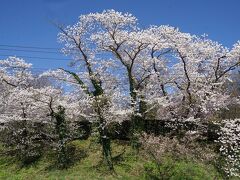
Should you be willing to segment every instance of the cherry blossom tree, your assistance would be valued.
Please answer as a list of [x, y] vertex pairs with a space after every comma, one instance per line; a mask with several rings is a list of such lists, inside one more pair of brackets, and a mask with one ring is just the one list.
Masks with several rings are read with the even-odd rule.
[[[112, 122], [120, 122], [131, 119], [130, 136], [133, 143], [136, 133], [141, 134], [144, 130], [144, 123], [149, 120], [154, 119], [161, 121], [171, 121], [172, 128], [179, 132], [186, 122], [194, 124], [194, 133], [203, 135], [208, 125], [212, 120], [214, 115], [231, 104], [239, 104], [239, 97], [232, 96], [229, 87], [232, 82], [232, 73], [236, 71], [240, 64], [240, 42], [235, 43], [232, 48], [226, 48], [221, 44], [210, 39], [206, 35], [200, 36], [182, 32], [177, 28], [169, 26], [153, 26], [143, 29], [138, 24], [137, 18], [128, 13], [123, 13], [112, 10], [107, 10], [100, 13], [92, 13], [80, 16], [77, 23], [71, 26], [58, 26], [60, 31], [58, 38], [63, 45], [62, 53], [71, 57], [70, 67], [47, 71], [39, 76], [31, 74], [31, 65], [16, 57], [11, 57], [0, 61], [0, 98], [2, 102], [0, 106], [1, 121], [7, 122], [13, 120], [35, 121], [52, 123], [57, 133], [59, 152], [63, 157], [67, 154], [65, 146], [71, 133], [67, 131], [67, 125], [79, 120], [81, 116], [96, 125], [99, 138], [102, 148], [103, 155], [110, 169], [114, 170], [112, 161], [111, 148], [111, 139], [109, 135], [108, 125]], [[226, 131], [237, 131], [237, 125], [229, 127], [229, 123], [238, 120], [226, 120], [226, 127], [221, 129], [219, 142], [223, 144], [221, 152], [225, 153], [226, 149], [223, 142], [231, 140], [226, 140]], [[37, 85], [41, 78], [51, 78], [52, 81]], [[184, 128], [185, 134], [192, 134], [192, 129]], [[239, 153], [239, 149], [233, 149], [235, 155]], [[162, 138], [167, 142], [170, 138]], [[231, 155], [230, 160], [235, 162]]]
[[[179, 32], [179, 29], [169, 26], [152, 26], [146, 29], [140, 29], [137, 24], [137, 18], [130, 14], [117, 12], [113, 10], [108, 10], [101, 13], [91, 13], [87, 15], [81, 15], [78, 22], [74, 26], [69, 26], [65, 29], [61, 28], [62, 32], [58, 38], [65, 43], [64, 53], [68, 55], [72, 55], [74, 59], [71, 65], [79, 63], [86, 69], [94, 84], [101, 79], [104, 83], [104, 77], [109, 77], [112, 85], [120, 87], [129, 92], [130, 106], [133, 111], [132, 121], [134, 126], [141, 125], [141, 121], [146, 118], [146, 113], [154, 107], [146, 105], [149, 104], [156, 106], [155, 100], [161, 105], [165, 107], [170, 118], [186, 119], [192, 116], [196, 118], [202, 116], [206, 113], [210, 113], [224, 106], [229, 102], [227, 93], [221, 88], [229, 79], [231, 71], [235, 69], [239, 64], [239, 43], [235, 44], [232, 50], [229, 50], [218, 43], [208, 39], [206, 36], [200, 37], [186, 33]], [[112, 81], [116, 76], [119, 82]], [[81, 74], [84, 79], [86, 74]], [[125, 86], [120, 84], [125, 82]]]
[[[48, 83], [41, 87], [37, 83], [41, 77], [35, 76], [32, 75], [30, 69], [31, 65], [24, 62], [24, 60], [14, 57], [9, 58], [1, 61], [1, 84], [4, 89], [1, 95], [3, 102], [1, 105], [1, 121], [3, 121], [5, 128], [9, 136], [8, 140], [17, 142], [12, 146], [18, 146], [20, 155], [25, 155], [27, 158], [36, 154], [31, 153], [34, 145], [40, 150], [38, 141], [51, 141], [51, 146], [57, 149], [58, 155], [59, 165], [64, 166], [66, 165], [67, 156], [66, 151], [66, 144], [71, 138], [71, 134], [66, 132], [68, 126], [66, 121], [70, 122], [77, 116], [81, 115], [81, 110], [79, 102], [77, 104], [72, 97], [68, 95], [64, 95], [63, 90], [54, 88], [53, 86], [49, 86]], [[45, 126], [50, 131], [48, 132], [43, 129], [41, 131], [36, 131], [34, 123], [40, 127]], [[14, 122], [17, 125], [12, 126]], [[26, 150], [30, 152], [25, 152]]]

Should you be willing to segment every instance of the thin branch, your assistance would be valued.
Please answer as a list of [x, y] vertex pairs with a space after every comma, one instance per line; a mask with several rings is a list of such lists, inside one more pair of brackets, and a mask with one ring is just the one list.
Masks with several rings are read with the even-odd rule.
[[73, 77], [78, 83], [86, 94], [91, 95], [91, 94], [88, 88], [85, 84], [76, 73], [72, 72], [68, 70], [62, 69], [64, 68], [58, 68], [68, 73], [73, 76]]
[[183, 64], [184, 72], [185, 76], [187, 79], [187, 85], [186, 89], [185, 89], [188, 95], [188, 99], [190, 104], [192, 103], [192, 96], [190, 90], [191, 81], [188, 74], [186, 61], [185, 60], [186, 57], [182, 55], [178, 49], [177, 50], [177, 51], [181, 60]]
[[9, 85], [13, 87], [17, 87], [17, 85], [11, 83], [4, 79], [2, 79], [2, 81]]
[[231, 66], [225, 70], [216, 78], [215, 82], [216, 82], [227, 73], [230, 71], [234, 70], [234, 68], [235, 70], [237, 66], [240, 65], [240, 58], [239, 61]]
[[215, 71], [214, 69], [215, 78], [215, 82], [219, 81], [218, 80], [218, 72], [220, 68], [220, 60], [226, 57], [225, 55], [220, 57], [217, 59], [217, 65]]

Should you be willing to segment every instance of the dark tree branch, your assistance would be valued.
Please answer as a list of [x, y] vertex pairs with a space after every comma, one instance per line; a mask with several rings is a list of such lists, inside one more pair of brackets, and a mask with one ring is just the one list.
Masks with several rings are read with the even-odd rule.
[[91, 94], [88, 88], [85, 84], [76, 73], [72, 72], [68, 70], [66, 70], [62, 68], [59, 68], [62, 70], [73, 76], [73, 77], [81, 87], [86, 94], [91, 95]]
[[11, 83], [4, 79], [2, 79], [2, 81], [9, 85], [13, 87], [17, 87], [17, 85]]
[[187, 80], [187, 85], [186, 89], [185, 89], [188, 95], [189, 104], [193, 103], [192, 102], [192, 96], [190, 91], [191, 81], [189, 77], [188, 71], [187, 68], [186, 60], [185, 59], [186, 57], [181, 54], [179, 50], [177, 50], [177, 51], [182, 62], [183, 63], [184, 73]]
[[240, 58], [239, 61], [236, 63], [232, 65], [225, 70], [218, 76], [216, 77], [215, 82], [216, 82], [222, 77], [229, 72], [235, 69], [236, 69], [237, 66], [240, 65]]

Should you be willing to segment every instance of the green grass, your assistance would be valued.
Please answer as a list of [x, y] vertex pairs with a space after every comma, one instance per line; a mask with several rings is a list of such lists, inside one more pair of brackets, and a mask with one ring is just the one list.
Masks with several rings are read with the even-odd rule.
[[158, 179], [159, 176], [163, 179], [180, 180], [204, 180], [221, 179], [221, 177], [213, 166], [203, 164], [185, 160], [186, 161], [180, 160], [182, 161], [175, 161], [171, 158], [169, 157], [165, 157], [162, 163], [158, 169], [156, 164], [152, 162], [149, 162], [145, 164], [145, 168], [146, 172], [145, 173], [147, 178], [150, 179]]
[[[114, 160], [115, 165], [115, 169], [117, 174], [113, 174], [109, 172], [107, 167], [103, 161], [101, 157], [101, 147], [95, 143], [91, 143], [87, 140], [85, 141], [76, 141], [72, 143], [77, 147], [74, 164], [67, 169], [60, 170], [54, 167], [55, 162], [52, 154], [49, 154], [30, 166], [25, 167], [21, 167], [21, 163], [17, 161], [13, 158], [5, 156], [0, 157], [0, 179], [29, 179], [27, 180], [36, 179], [85, 179], [83, 180], [90, 179], [142, 179], [143, 166], [144, 162], [143, 160], [137, 159], [136, 155], [132, 154], [131, 148], [126, 145], [121, 145], [118, 143], [113, 143], [113, 157], [116, 157]], [[117, 156], [124, 151], [126, 152], [122, 156], [118, 157]]]
[[[83, 141], [75, 141], [70, 144], [74, 145], [77, 149], [76, 153], [72, 156], [75, 162], [68, 169], [60, 170], [54, 166], [55, 162], [53, 153], [49, 153], [33, 164], [26, 167], [21, 167], [21, 163], [12, 157], [4, 156], [0, 156], [0, 179], [19, 180], [23, 179], [32, 180], [40, 179], [67, 180], [81, 180], [110, 179], [122, 179], [126, 180], [131, 179], [158, 179], [159, 175], [154, 164], [140, 151], [138, 154], [131, 149], [127, 144], [116, 141], [113, 144], [113, 149], [114, 165], [116, 174], [110, 173], [107, 167], [103, 162], [101, 157], [101, 147], [97, 144], [89, 140], [85, 140]], [[179, 179], [177, 180], [186, 179], [214, 179], [217, 173], [215, 169], [211, 166], [183, 161], [175, 162], [170, 158], [165, 158], [165, 159], [161, 166], [161, 172], [165, 172], [165, 179]]]

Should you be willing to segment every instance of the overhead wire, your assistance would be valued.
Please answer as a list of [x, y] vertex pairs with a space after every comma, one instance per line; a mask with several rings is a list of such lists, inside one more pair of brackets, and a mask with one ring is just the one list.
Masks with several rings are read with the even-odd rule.
[[[0, 51], [9, 51], [29, 53], [43, 53], [52, 54], [56, 54], [60, 55], [60, 48], [48, 47], [32, 46], [14, 45], [4, 44], [0, 44]], [[70, 59], [65, 58], [47, 57], [38, 56], [20, 55], [14, 55], [22, 58], [28, 58], [34, 60], [34, 59], [47, 60], [65, 61], [69, 61]], [[13, 56], [13, 55], [3, 53], [1, 54], [0, 52], [0, 56], [6, 57]], [[48, 51], [50, 50], [58, 50], [56, 51]]]
[[58, 54], [61, 52], [59, 51], [60, 52], [54, 51], [46, 51], [34, 50], [30, 50], [16, 49], [1, 48], [0, 49], [0, 50], [5, 51], [15, 51], [26, 52], [30, 52], [45, 53], [54, 54]]
[[[57, 58], [47, 57], [43, 57], [31, 56], [27, 56], [23, 55], [22, 57], [22, 55], [18, 56], [17, 54], [18, 57], [23, 58], [39, 59], [44, 60], [55, 60], [68, 61], [72, 59]], [[14, 55], [4, 54], [0, 54], [0, 56], [9, 57], [9, 56], [13, 56]]]
[[32, 49], [43, 49], [41, 50], [47, 49], [47, 50], [51, 49], [54, 50], [52, 49], [59, 50], [60, 50], [60, 48], [48, 47], [44, 47], [34, 46], [30, 46], [16, 45], [2, 44], [0, 44], [0, 47], [8, 47], [13, 48], [11, 47], [15, 48], [19, 48]]

